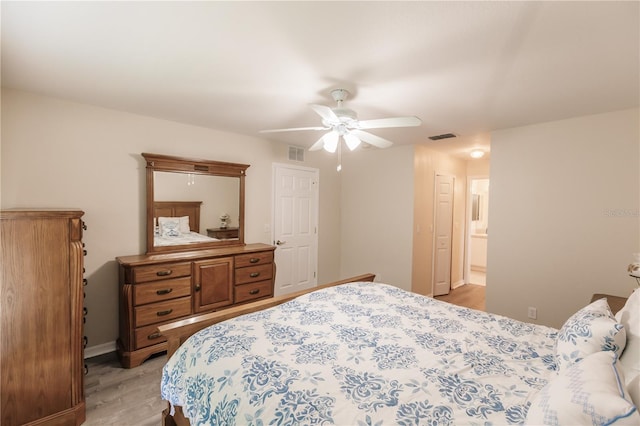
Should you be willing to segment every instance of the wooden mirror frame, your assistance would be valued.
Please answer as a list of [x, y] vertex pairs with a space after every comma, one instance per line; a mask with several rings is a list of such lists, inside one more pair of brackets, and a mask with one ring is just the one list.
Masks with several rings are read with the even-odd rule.
[[[244, 245], [245, 180], [246, 170], [250, 165], [215, 161], [145, 153], [141, 153], [146, 161], [146, 212], [147, 222], [146, 226], [147, 236], [147, 254], [173, 252], [241, 245]], [[239, 222], [238, 239], [219, 241], [167, 246], [154, 246], [154, 175], [155, 171], [230, 177], [235, 177], [239, 179]]]

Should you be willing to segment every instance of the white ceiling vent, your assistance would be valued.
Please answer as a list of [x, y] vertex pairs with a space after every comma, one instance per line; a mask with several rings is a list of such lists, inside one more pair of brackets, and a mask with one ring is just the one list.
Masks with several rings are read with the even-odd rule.
[[289, 146], [288, 155], [289, 160], [293, 161], [304, 162], [304, 157], [305, 149], [301, 147], [293, 146]]

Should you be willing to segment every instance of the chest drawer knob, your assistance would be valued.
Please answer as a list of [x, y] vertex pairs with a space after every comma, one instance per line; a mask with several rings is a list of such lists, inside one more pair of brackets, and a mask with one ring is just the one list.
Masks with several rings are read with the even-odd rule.
[[258, 258], [250, 258], [249, 262], [253, 264], [253, 263], [257, 263], [261, 260]]
[[167, 288], [169, 289], [161, 289], [156, 291], [156, 294], [159, 295], [165, 295], [170, 293], [174, 290], [171, 288]]
[[169, 310], [159, 311], [157, 312], [157, 316], [164, 316], [168, 315], [173, 312], [173, 309], [167, 309]]
[[153, 340], [161, 337], [161, 333], [157, 331], [153, 333], [147, 336], [148, 340]]
[[260, 274], [260, 272], [252, 272], [254, 273], [250, 273], [250, 277], [253, 278], [255, 278], [259, 276]]
[[250, 296], [251, 295], [255, 295], [259, 293], [260, 291], [260, 289], [253, 289], [249, 291]]
[[155, 274], [158, 276], [168, 276], [172, 274], [172, 270], [162, 270], [164, 271], [159, 271]]

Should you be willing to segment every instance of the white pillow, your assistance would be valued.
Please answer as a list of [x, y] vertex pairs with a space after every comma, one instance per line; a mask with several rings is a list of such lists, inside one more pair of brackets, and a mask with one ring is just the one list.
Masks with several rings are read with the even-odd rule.
[[[629, 379], [625, 376], [627, 384], [627, 391], [631, 399], [636, 407], [640, 407], [640, 375], [637, 375], [631, 379]], [[624, 375], [624, 370], [622, 367], [621, 369]], [[621, 368], [622, 366], [621, 360], [620, 362]]]
[[623, 324], [625, 328], [627, 339], [626, 346], [620, 358], [621, 365], [628, 382], [640, 374], [640, 289], [636, 289], [630, 296], [622, 309], [615, 316], [616, 320]]
[[160, 228], [160, 232], [161, 236], [166, 237], [176, 237], [181, 234], [180, 229], [180, 222], [179, 218], [171, 217], [158, 217], [158, 223]]
[[534, 397], [527, 413], [526, 424], [531, 425], [637, 425], [640, 421], [638, 411], [631, 401], [624, 388], [622, 374], [619, 370], [617, 357], [613, 351], [601, 351], [587, 356], [581, 361], [571, 365], [554, 378], [542, 389]]
[[178, 217], [180, 225], [179, 228], [180, 232], [184, 234], [187, 234], [191, 232], [190, 228], [189, 217], [190, 216], [181, 216], [183, 217]]
[[556, 342], [556, 362], [560, 371], [574, 363], [578, 362], [590, 354], [601, 351], [613, 351], [619, 356], [622, 352], [626, 343], [626, 333], [623, 325], [617, 322], [608, 305], [606, 299], [599, 299], [578, 311], [567, 320], [560, 330]]

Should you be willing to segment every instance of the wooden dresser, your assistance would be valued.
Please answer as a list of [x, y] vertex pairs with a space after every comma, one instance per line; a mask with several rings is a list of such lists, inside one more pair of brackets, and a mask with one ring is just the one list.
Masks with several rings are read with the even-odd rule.
[[79, 425], [85, 421], [85, 404], [83, 384], [83, 276], [82, 211], [70, 210], [2, 210], [0, 214], [1, 250], [1, 352], [0, 369], [1, 401], [0, 422], [3, 426], [44, 424], [59, 425]]
[[162, 324], [195, 315], [227, 308], [235, 305], [273, 296], [275, 274], [274, 253], [275, 247], [264, 244], [243, 245], [174, 253], [141, 255], [118, 257], [120, 282], [120, 335], [117, 352], [122, 365], [126, 368], [138, 366], [153, 354], [167, 350], [166, 339], [158, 332], [157, 327]]

